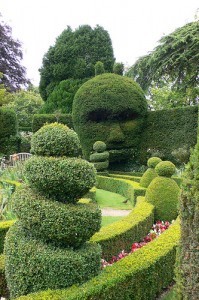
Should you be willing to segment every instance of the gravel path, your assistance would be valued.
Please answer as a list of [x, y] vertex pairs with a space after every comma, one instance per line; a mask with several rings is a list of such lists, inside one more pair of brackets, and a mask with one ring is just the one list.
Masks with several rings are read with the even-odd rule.
[[102, 216], [126, 216], [132, 211], [130, 210], [118, 210], [110, 208], [106, 207], [108, 208], [101, 209], [102, 213]]

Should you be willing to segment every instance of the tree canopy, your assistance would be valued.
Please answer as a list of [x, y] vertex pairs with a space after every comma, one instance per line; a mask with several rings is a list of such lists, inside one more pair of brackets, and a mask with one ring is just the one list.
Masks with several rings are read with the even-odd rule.
[[195, 21], [175, 30], [175, 31], [168, 35], [161, 38], [157, 47], [149, 54], [138, 59], [136, 63], [129, 69], [126, 75], [132, 78], [139, 83], [144, 90], [150, 92], [150, 86], [161, 88], [166, 85], [172, 90], [178, 91], [181, 100], [186, 95], [186, 100], [185, 104], [196, 104], [198, 100], [199, 92], [198, 84], [199, 76], [199, 22]]
[[56, 40], [55, 45], [50, 47], [48, 51], [44, 56], [42, 66], [40, 70], [40, 84], [39, 86], [40, 94], [45, 101], [47, 98], [60, 81], [68, 79], [80, 79], [89, 78], [95, 76], [95, 67], [96, 62], [101, 61], [104, 65], [105, 72], [112, 72], [114, 61], [115, 61], [113, 53], [112, 43], [108, 32], [98, 25], [93, 29], [88, 25], [82, 25], [74, 31], [68, 26]]
[[12, 92], [18, 90], [23, 86], [29, 83], [29, 81], [26, 77], [26, 68], [21, 65], [21, 61], [23, 57], [23, 54], [21, 48], [21, 43], [17, 40], [12, 37], [12, 30], [10, 26], [4, 23], [0, 14], [0, 72], [4, 75], [0, 77], [0, 83], [3, 84], [6, 89], [7, 90]]

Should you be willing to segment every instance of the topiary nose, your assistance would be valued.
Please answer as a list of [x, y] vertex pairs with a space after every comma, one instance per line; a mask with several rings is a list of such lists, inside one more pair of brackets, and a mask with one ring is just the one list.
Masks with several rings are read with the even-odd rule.
[[119, 124], [117, 123], [115, 123], [111, 125], [110, 130], [108, 141], [110, 143], [118, 143], [123, 142], [125, 141], [125, 137], [123, 133]]

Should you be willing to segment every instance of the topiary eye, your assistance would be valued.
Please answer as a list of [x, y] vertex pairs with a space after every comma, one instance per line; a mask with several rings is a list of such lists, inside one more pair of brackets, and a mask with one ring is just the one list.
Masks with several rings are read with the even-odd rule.
[[100, 122], [105, 121], [109, 119], [111, 115], [111, 112], [108, 111], [104, 109], [100, 109], [93, 111], [89, 112], [87, 119], [87, 121]]

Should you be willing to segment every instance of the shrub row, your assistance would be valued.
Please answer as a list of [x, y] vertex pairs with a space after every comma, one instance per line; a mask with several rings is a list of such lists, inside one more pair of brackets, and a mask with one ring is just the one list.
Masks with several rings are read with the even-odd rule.
[[97, 187], [109, 191], [117, 193], [125, 197], [133, 204], [137, 201], [136, 200], [137, 196], [144, 196], [145, 194], [146, 189], [140, 186], [138, 182], [133, 182], [132, 180], [124, 179], [119, 176], [118, 177], [114, 175], [114, 177], [113, 178], [110, 174], [110, 177], [101, 176], [97, 176]]
[[167, 110], [153, 111], [149, 112], [146, 118], [143, 131], [142, 130], [140, 147], [138, 153], [138, 163], [146, 165], [147, 157], [148, 155], [147, 150], [149, 151], [156, 152], [156, 157], [158, 151], [162, 159], [174, 161], [175, 163], [174, 158], [171, 153], [172, 151], [185, 146], [189, 147], [193, 147], [196, 143], [197, 136], [198, 114], [198, 106], [191, 106], [193, 107], [188, 107], [171, 109]]
[[73, 300], [84, 300], [88, 299], [97, 300], [104, 300], [108, 299], [117, 300], [125, 300], [129, 299], [136, 300], [153, 300], [160, 293], [162, 289], [167, 287], [172, 282], [174, 274], [174, 269], [176, 253], [176, 246], [178, 245], [180, 236], [180, 230], [179, 221], [176, 221], [172, 226], [159, 237], [139, 250], [119, 261], [110, 267], [105, 268], [100, 274], [84, 284], [78, 287], [74, 286], [68, 289], [60, 290], [50, 290], [39, 293], [32, 294], [18, 298], [17, 300], [58, 300], [62, 299]]
[[140, 241], [144, 236], [146, 236], [154, 221], [154, 206], [150, 204], [145, 202], [142, 197], [140, 197], [135, 207], [129, 215], [117, 222], [115, 222], [107, 226], [102, 227], [100, 231], [94, 234], [91, 239], [92, 242], [96, 242], [100, 244], [102, 248], [102, 257], [109, 260], [113, 255], [117, 255], [122, 249], [129, 250], [131, 249], [132, 242]]
[[36, 114], [33, 116], [32, 127], [32, 131], [35, 132], [39, 130], [43, 125], [47, 123], [51, 123], [58, 122], [66, 125], [70, 128], [73, 128], [72, 118], [71, 114], [61, 114], [57, 115], [53, 114]]
[[111, 172], [113, 174], [109, 174], [110, 177], [119, 178], [130, 180], [135, 181], [133, 182], [137, 182], [139, 183], [141, 178], [140, 176], [136, 176], [125, 174], [115, 174]]

